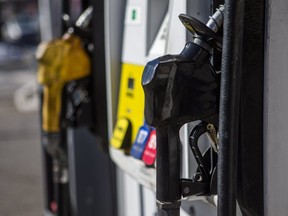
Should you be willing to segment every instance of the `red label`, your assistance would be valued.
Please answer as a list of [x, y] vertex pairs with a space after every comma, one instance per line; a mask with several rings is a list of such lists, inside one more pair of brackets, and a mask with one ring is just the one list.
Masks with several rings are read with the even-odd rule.
[[51, 201], [50, 206], [50, 208], [53, 214], [56, 214], [58, 210], [58, 206], [56, 202], [57, 201]]
[[144, 151], [142, 159], [146, 165], [150, 166], [154, 165], [154, 164], [156, 157], [156, 130], [152, 130], [152, 132], [150, 134], [147, 145], [146, 146], [145, 151]]

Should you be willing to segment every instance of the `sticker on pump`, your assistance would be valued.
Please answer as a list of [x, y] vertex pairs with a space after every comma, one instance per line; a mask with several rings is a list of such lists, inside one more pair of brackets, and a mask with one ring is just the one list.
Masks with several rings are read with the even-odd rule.
[[133, 145], [130, 153], [133, 157], [137, 159], [141, 159], [147, 143], [150, 133], [150, 128], [147, 126], [145, 125], [141, 127], [140, 128], [137, 135], [136, 139]]
[[153, 129], [150, 134], [149, 139], [144, 152], [143, 155], [142, 159], [147, 166], [153, 166], [155, 162], [156, 156], [156, 131], [157, 130]]
[[137, 25], [141, 24], [141, 7], [137, 6], [128, 6], [125, 19], [125, 24], [128, 24]]

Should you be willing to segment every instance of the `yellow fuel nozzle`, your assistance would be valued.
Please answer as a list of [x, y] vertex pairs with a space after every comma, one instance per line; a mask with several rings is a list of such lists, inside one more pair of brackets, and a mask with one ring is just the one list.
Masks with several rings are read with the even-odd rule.
[[86, 52], [82, 46], [81, 39], [77, 36], [70, 34], [65, 34], [62, 38], [48, 42], [44, 42], [39, 45], [36, 52], [36, 58], [39, 62], [37, 79], [39, 83], [43, 85], [43, 93], [42, 116], [42, 129], [46, 132], [51, 133], [60, 131], [60, 122], [62, 95], [64, 85], [71, 81], [83, 78], [87, 76], [91, 73], [90, 68], [90, 61]]

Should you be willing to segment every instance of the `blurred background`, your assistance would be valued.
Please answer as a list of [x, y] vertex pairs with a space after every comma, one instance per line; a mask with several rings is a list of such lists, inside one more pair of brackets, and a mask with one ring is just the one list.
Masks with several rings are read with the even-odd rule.
[[36, 77], [37, 64], [34, 58], [34, 52], [40, 40], [38, 12], [37, 0], [0, 0], [0, 117], [1, 121], [0, 128], [0, 192], [1, 196], [0, 207], [0, 215], [11, 216], [38, 216], [42, 214], [43, 210], [42, 173], [41, 169], [42, 165], [40, 143], [39, 119]]

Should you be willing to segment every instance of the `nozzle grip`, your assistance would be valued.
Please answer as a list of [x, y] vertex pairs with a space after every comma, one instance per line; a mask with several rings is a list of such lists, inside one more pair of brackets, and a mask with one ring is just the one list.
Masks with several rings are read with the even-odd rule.
[[52, 85], [43, 87], [43, 93], [42, 114], [42, 130], [49, 133], [58, 132], [60, 131], [60, 118], [61, 114], [62, 98], [62, 92], [64, 84], [60, 83], [57, 83]]
[[156, 128], [157, 146], [157, 153], [156, 160], [157, 164], [156, 169], [157, 169], [156, 176], [156, 183], [157, 185], [156, 196], [158, 203], [174, 203], [178, 202], [181, 198], [180, 181], [180, 140], [177, 125], [170, 124]]

